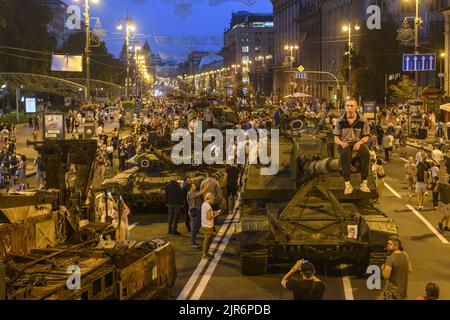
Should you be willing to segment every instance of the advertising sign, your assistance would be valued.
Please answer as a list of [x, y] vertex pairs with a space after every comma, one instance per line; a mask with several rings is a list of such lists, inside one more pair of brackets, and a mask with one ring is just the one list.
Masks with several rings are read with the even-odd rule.
[[82, 55], [78, 56], [72, 55], [53, 55], [52, 57], [51, 70], [53, 71], [76, 72], [82, 72], [83, 70], [83, 57]]
[[25, 105], [26, 113], [36, 113], [36, 99], [34, 98], [26, 98], [25, 101]]
[[64, 123], [64, 115], [62, 114], [45, 114], [44, 117], [44, 139], [63, 139], [65, 138]]
[[364, 116], [367, 120], [373, 120], [375, 119], [376, 109], [376, 105], [375, 107], [376, 102], [374, 101], [367, 101], [369, 102], [364, 102], [363, 106], [363, 110]]

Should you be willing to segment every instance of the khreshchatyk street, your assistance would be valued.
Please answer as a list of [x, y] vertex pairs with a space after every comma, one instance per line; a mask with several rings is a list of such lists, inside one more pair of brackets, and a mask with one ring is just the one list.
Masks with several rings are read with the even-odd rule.
[[303, 0], [208, 1], [27, 0], [1, 2], [0, 22], [0, 300], [170, 300], [173, 318], [275, 317], [279, 301], [302, 300], [450, 300], [449, 248], [450, 234], [450, 59], [450, 1], [412, 0], [383, 1]]

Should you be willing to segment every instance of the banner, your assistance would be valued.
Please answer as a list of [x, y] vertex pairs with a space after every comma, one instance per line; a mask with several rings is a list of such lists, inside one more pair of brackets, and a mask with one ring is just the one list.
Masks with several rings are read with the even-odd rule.
[[51, 71], [77, 72], [82, 72], [83, 70], [83, 57], [82, 55], [78, 56], [70, 55], [52, 55], [52, 58]]
[[64, 124], [64, 115], [62, 114], [45, 114], [44, 117], [44, 138], [47, 139], [64, 139], [65, 137]]
[[26, 98], [25, 101], [25, 105], [26, 113], [36, 113], [36, 99], [34, 98]]

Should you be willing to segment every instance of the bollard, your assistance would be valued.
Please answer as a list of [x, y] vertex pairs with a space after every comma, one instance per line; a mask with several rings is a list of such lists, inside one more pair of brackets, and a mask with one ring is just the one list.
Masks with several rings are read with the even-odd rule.
[[0, 301], [5, 300], [6, 300], [6, 273], [5, 266], [4, 264], [0, 262]]

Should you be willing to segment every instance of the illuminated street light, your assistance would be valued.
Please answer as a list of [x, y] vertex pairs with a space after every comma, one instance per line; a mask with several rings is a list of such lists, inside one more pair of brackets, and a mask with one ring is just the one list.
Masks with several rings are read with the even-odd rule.
[[352, 29], [356, 30], [356, 31], [360, 30], [360, 28], [358, 24], [356, 24], [353, 26], [349, 23], [345, 25], [342, 28], [344, 32], [348, 32], [348, 52], [346, 52], [346, 55], [348, 55], [348, 61], [349, 67], [348, 65], [349, 75], [349, 82], [348, 80], [349, 88], [349, 95], [352, 95], [352, 89], [351, 74], [352, 68], [351, 63], [353, 44], [351, 39], [352, 33]]
[[294, 79], [293, 71], [294, 57], [294, 53], [293, 55], [294, 50], [298, 50], [299, 49], [298, 45], [285, 45], [285, 51], [289, 51], [290, 65], [291, 79], [291, 85], [290, 83], [291, 89], [291, 95], [295, 94], [294, 93], [294, 85], [293, 87]]
[[[90, 72], [90, 68], [91, 38], [90, 33], [91, 31], [90, 26], [90, 22], [89, 7], [90, 1], [95, 4], [99, 2], [98, 0], [84, 0], [85, 2], [84, 6], [85, 8], [85, 12], [83, 13], [85, 21], [86, 45], [85, 45], [86, 67], [86, 85], [87, 89], [86, 92], [87, 96], [86, 97], [89, 101], [90, 99], [90, 79], [91, 77]], [[79, 0], [74, 0], [75, 2], [79, 2]]]

